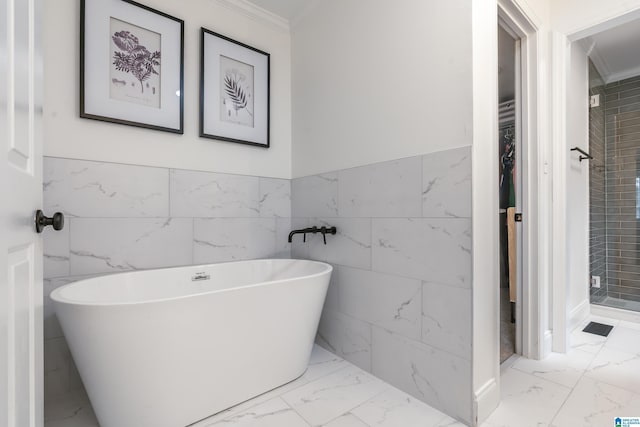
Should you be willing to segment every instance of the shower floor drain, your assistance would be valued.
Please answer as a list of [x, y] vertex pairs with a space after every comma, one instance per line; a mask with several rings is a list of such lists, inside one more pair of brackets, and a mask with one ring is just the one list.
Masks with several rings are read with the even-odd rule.
[[613, 328], [613, 326], [603, 324], [595, 322], [590, 322], [582, 331], [585, 332], [602, 336], [607, 337]]

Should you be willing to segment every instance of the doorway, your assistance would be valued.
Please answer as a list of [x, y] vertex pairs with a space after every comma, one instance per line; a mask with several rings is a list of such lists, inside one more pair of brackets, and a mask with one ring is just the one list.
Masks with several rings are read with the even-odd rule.
[[504, 363], [512, 356], [520, 352], [519, 344], [520, 332], [518, 327], [520, 316], [519, 297], [521, 254], [521, 231], [517, 225], [517, 221], [521, 216], [521, 157], [522, 139], [519, 134], [520, 128], [520, 104], [518, 84], [521, 80], [518, 74], [520, 70], [520, 39], [503, 21], [499, 20], [498, 31], [498, 97], [499, 103], [498, 118], [499, 194], [500, 288], [500, 363]]

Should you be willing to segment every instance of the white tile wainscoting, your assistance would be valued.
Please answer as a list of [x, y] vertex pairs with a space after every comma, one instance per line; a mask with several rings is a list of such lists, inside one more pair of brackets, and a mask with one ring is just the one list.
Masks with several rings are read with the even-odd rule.
[[337, 226], [337, 236], [327, 236], [327, 246], [320, 235], [308, 236], [305, 244], [300, 236], [294, 236], [293, 257], [324, 261], [333, 264], [335, 268], [320, 324], [317, 342], [322, 346], [416, 398], [469, 424], [472, 411], [471, 386], [471, 146], [430, 154], [294, 179], [292, 183], [292, 222], [294, 228], [327, 225]]
[[45, 157], [44, 162], [44, 211], [49, 214], [59, 211], [65, 214], [66, 224], [61, 233], [46, 229], [44, 235], [45, 314], [44, 319], [45, 351], [45, 399], [49, 401], [82, 386], [48, 297], [51, 291], [64, 284], [91, 276], [141, 269], [259, 258], [290, 258], [290, 248], [286, 239], [291, 227], [290, 180], [181, 170]]

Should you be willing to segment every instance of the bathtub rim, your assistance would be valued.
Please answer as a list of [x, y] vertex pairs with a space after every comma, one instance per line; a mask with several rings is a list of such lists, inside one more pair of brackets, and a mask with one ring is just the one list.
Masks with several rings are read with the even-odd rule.
[[[207, 295], [220, 293], [221, 294], [236, 291], [240, 289], [248, 289], [270, 285], [276, 283], [288, 283], [297, 280], [314, 278], [333, 272], [334, 268], [331, 264], [321, 261], [287, 258], [258, 258], [256, 259], [229, 261], [214, 263], [187, 265], [154, 268], [103, 274], [71, 282], [54, 289], [48, 297], [56, 304], [64, 304], [76, 306], [92, 306], [105, 307], [130, 306], [161, 303], [171, 301], [175, 301]], [[206, 291], [171, 297], [147, 299], [143, 301], [121, 302], [74, 301], [63, 298], [58, 295], [67, 287], [76, 286], [84, 282], [109, 277], [113, 277], [123, 275], [133, 275], [142, 274], [149, 271], [158, 271], [182, 268], [194, 268], [209, 267], [217, 265], [242, 263], [255, 262], [256, 261], [300, 261], [308, 263], [319, 264], [325, 267], [325, 269], [317, 273], [284, 279], [266, 281], [224, 289]]]

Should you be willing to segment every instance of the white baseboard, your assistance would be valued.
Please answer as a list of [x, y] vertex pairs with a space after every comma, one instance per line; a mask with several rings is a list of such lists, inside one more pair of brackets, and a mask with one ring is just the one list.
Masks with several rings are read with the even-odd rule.
[[599, 305], [592, 304], [590, 308], [591, 308], [591, 314], [599, 316], [606, 317], [618, 320], [622, 320], [631, 322], [640, 323], [640, 312], [638, 312], [627, 310]]
[[473, 425], [477, 426], [481, 425], [498, 406], [500, 402], [500, 393], [498, 383], [494, 377], [486, 383], [475, 393]]
[[544, 333], [543, 341], [542, 354], [543, 355], [541, 355], [543, 359], [550, 355], [552, 351], [552, 346], [553, 338], [552, 331], [547, 329]]
[[586, 299], [583, 301], [570, 312], [569, 317], [568, 332], [572, 331], [580, 325], [583, 321], [587, 319], [590, 313], [590, 304], [588, 299]]

